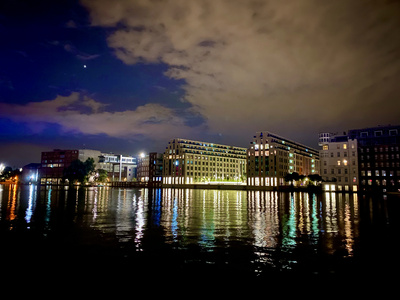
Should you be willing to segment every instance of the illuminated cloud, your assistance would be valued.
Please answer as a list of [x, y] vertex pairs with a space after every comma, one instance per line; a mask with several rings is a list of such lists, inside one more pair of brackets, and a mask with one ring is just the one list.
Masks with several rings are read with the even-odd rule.
[[134, 1], [82, 0], [82, 4], [89, 9], [93, 26], [102, 26], [111, 29], [108, 41], [116, 56], [127, 64], [146, 63], [164, 63], [170, 67], [165, 76], [186, 80], [184, 100], [192, 104], [192, 109], [206, 118], [208, 127], [211, 131], [246, 136], [256, 130], [268, 130], [294, 137], [301, 132], [316, 132], [326, 129], [347, 128], [398, 122], [400, 109], [398, 100], [400, 95], [399, 75], [400, 63], [398, 52], [400, 42], [396, 28], [400, 28], [399, 1], [372, 1], [368, 2], [355, 0], [331, 1], [306, 0], [290, 1], [220, 1], [208, 0]]
[[34, 132], [42, 131], [46, 129], [46, 124], [58, 124], [65, 133], [104, 134], [114, 137], [137, 138], [144, 136], [156, 139], [164, 138], [173, 131], [183, 135], [189, 130], [194, 130], [185, 125], [186, 120], [178, 116], [174, 110], [157, 104], [148, 104], [138, 107], [134, 110], [129, 110], [118, 112], [109, 112], [104, 110], [107, 106], [85, 96], [82, 97], [79, 93], [73, 93], [68, 97], [59, 96], [53, 100], [38, 102], [31, 102], [25, 105], [0, 103], [0, 117], [10, 119], [17, 122], [23, 122], [29, 124]]

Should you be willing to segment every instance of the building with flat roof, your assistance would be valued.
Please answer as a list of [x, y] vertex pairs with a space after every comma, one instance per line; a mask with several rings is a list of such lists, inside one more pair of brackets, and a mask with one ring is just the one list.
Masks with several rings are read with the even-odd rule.
[[239, 184], [245, 182], [246, 174], [246, 148], [212, 143], [179, 138], [171, 139], [166, 148], [163, 159], [163, 184], [183, 184], [206, 183], [210, 184], [233, 183]]
[[79, 159], [79, 150], [77, 149], [69, 150], [55, 149], [51, 151], [42, 152], [41, 157], [41, 167], [39, 170], [40, 183], [45, 184], [60, 184], [62, 181], [64, 169], [70, 166], [71, 162], [75, 160]]
[[137, 158], [132, 156], [124, 156], [119, 154], [107, 153], [103, 153], [99, 156], [99, 160], [96, 168], [106, 170], [108, 173], [108, 179], [113, 182], [116, 181], [131, 181], [136, 178], [137, 170]]
[[349, 130], [348, 135], [349, 139], [357, 139], [358, 143], [359, 181], [360, 187], [360, 191], [376, 191], [380, 192], [393, 191], [400, 192], [400, 125], [390, 126], [381, 126], [366, 128]]
[[[320, 134], [320, 141], [319, 145], [323, 148], [320, 151], [320, 173], [324, 181], [324, 191], [358, 191], [359, 181], [357, 139], [351, 139], [346, 135], [339, 135], [324, 133]], [[321, 142], [321, 136], [322, 135], [323, 139]]]
[[262, 131], [256, 133], [247, 151], [247, 185], [257, 187], [276, 187], [285, 185], [284, 177], [288, 174], [296, 172], [300, 175], [304, 175], [319, 174], [319, 154], [318, 150], [306, 146], [266, 131]]
[[95, 163], [95, 168], [106, 170], [110, 181], [132, 181], [132, 179], [136, 177], [136, 159], [135, 157], [104, 153], [98, 150], [86, 149], [79, 149], [67, 150], [55, 149], [52, 151], [42, 152], [41, 159], [41, 167], [39, 170], [40, 183], [45, 184], [58, 184], [62, 183], [64, 169], [70, 166], [71, 162], [78, 159], [84, 162], [89, 158], [93, 158]]
[[143, 153], [139, 156], [138, 160], [137, 173], [137, 177], [138, 181], [146, 183], [150, 186], [156, 187], [157, 186], [161, 186], [162, 182], [163, 155], [162, 153], [152, 152], [148, 154]]

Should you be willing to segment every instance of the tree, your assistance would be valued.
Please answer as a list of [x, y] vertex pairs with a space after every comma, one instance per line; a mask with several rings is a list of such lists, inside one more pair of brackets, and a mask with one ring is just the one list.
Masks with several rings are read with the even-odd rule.
[[94, 159], [93, 158], [89, 158], [84, 162], [83, 162], [78, 159], [71, 162], [70, 166], [64, 169], [64, 173], [63, 177], [64, 181], [66, 178], [69, 182], [69, 184], [74, 184], [75, 182], [79, 182], [82, 184], [87, 182], [89, 178], [89, 176], [93, 174], [95, 169]]
[[108, 176], [108, 172], [106, 170], [102, 169], [97, 169], [96, 172], [96, 181], [99, 182], [105, 182], [107, 180]]
[[315, 184], [322, 181], [322, 177], [318, 174], [311, 174], [309, 175], [308, 176], [309, 180]]
[[292, 172], [294, 173], [287, 173], [284, 177], [285, 182], [290, 182], [292, 186], [293, 185], [293, 181], [298, 181], [300, 179], [300, 175], [296, 172]]

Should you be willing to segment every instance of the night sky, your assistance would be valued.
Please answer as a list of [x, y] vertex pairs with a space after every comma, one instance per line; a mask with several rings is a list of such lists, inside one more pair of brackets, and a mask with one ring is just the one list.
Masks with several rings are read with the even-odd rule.
[[218, 0], [56, 0], [0, 0], [0, 163], [16, 167], [40, 160], [40, 152], [56, 148], [67, 149], [85, 148], [130, 155], [154, 151], [163, 152], [170, 138], [179, 137], [247, 147], [256, 131], [267, 130], [310, 146], [317, 147], [319, 131], [340, 132], [350, 129], [400, 123], [400, 1], [337, 0], [333, 1], [309, 0], [284, 1]]

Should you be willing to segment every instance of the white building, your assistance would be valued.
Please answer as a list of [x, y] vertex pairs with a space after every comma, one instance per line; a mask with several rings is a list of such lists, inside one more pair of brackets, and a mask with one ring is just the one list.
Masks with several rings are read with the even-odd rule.
[[358, 173], [358, 164], [357, 141], [356, 139], [349, 139], [347, 135], [339, 136], [329, 135], [328, 139], [319, 142], [323, 149], [320, 150], [321, 170], [320, 174], [325, 182], [324, 187], [326, 191], [357, 191], [359, 182]]
[[99, 156], [99, 169], [103, 169], [107, 171], [112, 181], [132, 181], [136, 176], [137, 164], [137, 160], [135, 157], [104, 153]]

